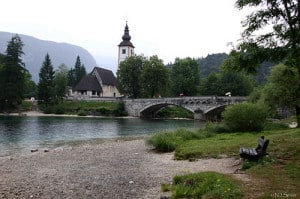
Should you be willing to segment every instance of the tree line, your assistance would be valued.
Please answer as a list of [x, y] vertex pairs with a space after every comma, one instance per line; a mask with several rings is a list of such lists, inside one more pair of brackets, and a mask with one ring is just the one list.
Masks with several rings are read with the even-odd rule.
[[159, 59], [157, 55], [152, 56], [149, 58], [139, 55], [129, 57], [124, 61], [120, 63], [117, 73], [118, 88], [121, 93], [129, 97], [136, 98], [149, 98], [162, 96], [169, 97], [179, 96], [214, 95], [224, 96], [226, 92], [230, 92], [236, 96], [246, 96], [250, 94], [255, 84], [253, 78], [243, 73], [239, 73], [221, 70], [217, 72], [212, 72], [207, 75], [209, 76], [201, 76], [201, 71], [199, 71], [199, 59], [187, 57], [188, 58], [176, 58], [174, 63], [169, 63], [167, 67], [163, 64], [163, 60]]
[[[276, 0], [272, 1], [262, 0], [236, 0], [236, 8], [241, 9], [249, 7], [257, 8], [242, 22], [245, 28], [240, 41], [231, 51], [222, 65], [221, 70], [211, 73], [206, 77], [200, 77], [199, 64], [195, 58], [177, 58], [174, 63], [169, 64], [165, 67], [162, 60], [155, 55], [149, 58], [141, 56], [133, 56], [120, 63], [117, 73], [117, 83], [119, 91], [126, 96], [134, 98], [167, 96], [192, 95], [224, 95], [227, 91], [234, 95], [249, 95], [253, 102], [268, 105], [271, 109], [284, 108], [295, 110], [298, 123], [300, 125], [300, 31], [299, 0]], [[17, 35], [8, 43], [6, 55], [0, 55], [0, 108], [17, 106], [23, 99], [25, 90], [30, 88], [30, 75], [21, 59], [23, 43]], [[54, 79], [59, 77], [60, 71], [53, 71], [49, 55], [46, 55], [40, 74], [40, 81], [37, 89], [40, 93], [51, 87], [56, 88], [48, 84], [48, 80], [54, 84]], [[267, 62], [279, 64], [271, 68], [271, 73], [264, 84], [258, 88], [251, 74], [256, 74], [261, 65]], [[50, 96], [43, 96], [45, 102], [55, 102], [61, 98], [57, 88]], [[67, 72], [69, 86], [77, 81], [75, 77], [78, 73], [75, 68]]]
[[37, 85], [32, 80], [29, 72], [22, 61], [21, 56], [24, 54], [23, 49], [24, 44], [18, 35], [14, 35], [7, 45], [6, 54], [0, 54], [0, 111], [10, 111], [16, 109], [21, 103], [24, 98], [37, 97], [41, 105], [45, 107], [52, 104], [59, 103], [65, 97], [67, 90], [67, 86], [73, 87], [79, 82], [86, 73], [85, 65], [81, 64], [80, 58], [78, 55], [77, 57], [74, 68], [68, 69], [64, 63], [60, 65], [55, 71], [51, 61], [50, 55], [47, 53], [40, 69], [39, 76], [39, 81]]

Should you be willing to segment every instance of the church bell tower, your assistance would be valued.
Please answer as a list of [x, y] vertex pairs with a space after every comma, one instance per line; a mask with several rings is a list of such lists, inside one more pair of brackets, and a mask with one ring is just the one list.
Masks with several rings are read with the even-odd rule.
[[126, 21], [125, 31], [124, 29], [124, 36], [123, 34], [122, 39], [123, 41], [117, 46], [119, 47], [118, 58], [118, 66], [119, 66], [121, 62], [125, 60], [126, 58], [131, 56], [134, 55], [134, 47], [130, 40], [131, 40], [131, 36], [129, 34], [129, 29]]

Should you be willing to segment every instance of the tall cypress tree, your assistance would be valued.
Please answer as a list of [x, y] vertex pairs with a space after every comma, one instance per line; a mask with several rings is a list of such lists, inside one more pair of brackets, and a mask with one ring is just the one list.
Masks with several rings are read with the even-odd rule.
[[2, 55], [2, 66], [0, 69], [0, 99], [1, 109], [11, 110], [17, 107], [22, 102], [23, 98], [24, 87], [25, 77], [25, 71], [26, 73], [25, 65], [22, 61], [21, 57], [24, 53], [22, 49], [24, 45], [19, 36], [15, 35], [8, 43], [6, 51], [6, 55], [3, 57]]
[[48, 53], [47, 53], [45, 57], [45, 59], [40, 70], [39, 76], [38, 91], [38, 99], [41, 100], [44, 105], [47, 106], [52, 103], [55, 102], [54, 81], [54, 72], [50, 57]]

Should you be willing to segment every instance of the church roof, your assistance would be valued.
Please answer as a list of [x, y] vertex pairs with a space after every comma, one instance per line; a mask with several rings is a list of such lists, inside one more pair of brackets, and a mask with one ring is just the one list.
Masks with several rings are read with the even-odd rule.
[[102, 92], [102, 88], [96, 76], [91, 74], [89, 74], [83, 77], [75, 87], [74, 90], [79, 91], [86, 91], [84, 90], [95, 91]]
[[126, 21], [125, 31], [124, 29], [124, 36], [123, 34], [122, 39], [123, 41], [117, 46], [129, 46], [134, 48], [133, 44], [130, 42], [131, 38], [131, 36], [129, 34], [129, 29]]
[[116, 78], [111, 70], [103, 69], [105, 68], [95, 67], [93, 71], [96, 70], [97, 72], [98, 73], [103, 85], [109, 85], [116, 86]]

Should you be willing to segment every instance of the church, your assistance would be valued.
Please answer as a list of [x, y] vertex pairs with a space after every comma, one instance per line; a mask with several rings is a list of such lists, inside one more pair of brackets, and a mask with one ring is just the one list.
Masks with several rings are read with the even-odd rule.
[[[79, 83], [73, 88], [69, 91], [68, 95], [68, 99], [81, 100], [91, 100], [95, 99], [96, 100], [100, 98], [112, 98], [121, 97], [121, 96], [116, 86], [117, 82], [116, 78], [111, 70], [106, 69], [98, 67], [94, 67], [92, 72], [83, 77]], [[128, 57], [134, 55], [134, 47], [130, 40], [131, 40], [131, 36], [130, 36], [127, 21], [121, 43], [118, 46], [119, 50], [118, 51], [118, 65]]]

